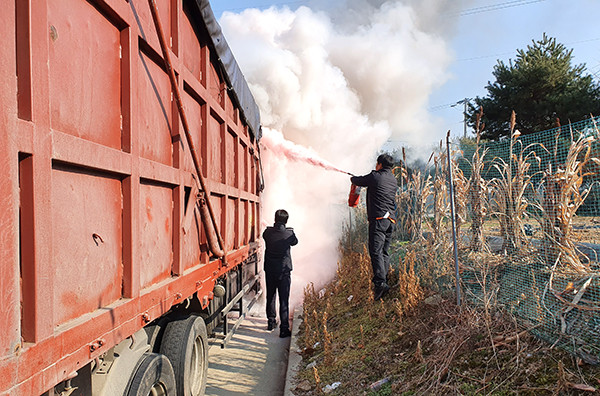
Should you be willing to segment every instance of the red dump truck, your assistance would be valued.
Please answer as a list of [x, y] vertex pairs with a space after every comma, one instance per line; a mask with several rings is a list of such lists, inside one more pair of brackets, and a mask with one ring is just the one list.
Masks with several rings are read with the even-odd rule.
[[[259, 294], [259, 240], [261, 175], [259, 154], [260, 124], [258, 108], [206, 0], [4, 0], [0, 14], [0, 32], [4, 40], [0, 48], [0, 160], [2, 172], [0, 194], [0, 395], [202, 395], [206, 384], [207, 335], [224, 344], [238, 323], [227, 323], [227, 312], [238, 310], [240, 319]], [[241, 298], [252, 291], [253, 301]]]

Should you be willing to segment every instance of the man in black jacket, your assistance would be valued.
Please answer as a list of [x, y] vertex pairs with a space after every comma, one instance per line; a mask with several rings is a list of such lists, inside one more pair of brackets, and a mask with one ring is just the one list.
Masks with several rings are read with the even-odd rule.
[[396, 179], [392, 171], [393, 159], [390, 155], [382, 154], [377, 159], [376, 169], [367, 175], [351, 177], [351, 182], [357, 186], [367, 187], [367, 212], [369, 224], [369, 252], [371, 259], [373, 273], [374, 295], [376, 301], [383, 297], [389, 290], [387, 282], [387, 275], [390, 265], [388, 251], [395, 222], [396, 203], [395, 198], [398, 186]]
[[264, 264], [267, 292], [266, 310], [268, 321], [268, 329], [273, 330], [276, 326], [276, 302], [275, 295], [277, 291], [279, 295], [280, 337], [282, 338], [289, 337], [291, 334], [289, 327], [289, 299], [291, 280], [292, 263], [290, 251], [290, 247], [297, 244], [298, 240], [292, 228], [285, 228], [289, 215], [287, 211], [281, 209], [276, 211], [275, 216], [275, 224], [271, 227], [267, 227], [263, 234], [266, 245]]

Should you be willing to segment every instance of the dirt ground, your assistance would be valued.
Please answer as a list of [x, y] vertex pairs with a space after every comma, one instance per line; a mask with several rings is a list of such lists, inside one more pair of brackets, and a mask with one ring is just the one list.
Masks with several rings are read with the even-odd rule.
[[[574, 218], [572, 223], [573, 227], [572, 235], [573, 239], [576, 243], [583, 243], [600, 244], [600, 218], [594, 217], [584, 217], [578, 216]], [[498, 220], [489, 220], [484, 223], [484, 232], [488, 236], [500, 236], [500, 226]], [[535, 238], [542, 238], [543, 233], [539, 223], [530, 220], [525, 223], [529, 226], [533, 233], [530, 237]], [[468, 232], [470, 226], [470, 222], [461, 226], [461, 230], [464, 232]]]

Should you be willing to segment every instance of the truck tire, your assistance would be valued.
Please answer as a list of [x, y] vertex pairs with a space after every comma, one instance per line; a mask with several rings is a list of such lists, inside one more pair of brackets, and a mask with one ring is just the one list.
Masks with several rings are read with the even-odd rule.
[[131, 379], [126, 395], [129, 396], [146, 396], [150, 395], [157, 396], [176, 396], [176, 387], [175, 378], [172, 366], [168, 358], [164, 355], [153, 353], [145, 353], [140, 360], [140, 362]]
[[206, 325], [203, 318], [193, 315], [186, 318], [173, 321], [167, 324], [162, 339], [160, 349], [161, 353], [168, 357], [172, 365], [175, 374], [177, 394], [181, 396], [199, 396], [204, 395], [206, 385], [208, 365], [208, 346]]

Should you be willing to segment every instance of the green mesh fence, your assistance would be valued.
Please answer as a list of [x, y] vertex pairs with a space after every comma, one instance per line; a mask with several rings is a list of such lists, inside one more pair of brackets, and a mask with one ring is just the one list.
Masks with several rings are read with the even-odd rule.
[[[530, 165], [529, 173], [534, 188], [538, 191], [543, 181], [544, 173], [549, 172], [556, 172], [561, 166], [563, 169], [571, 143], [583, 137], [598, 138], [597, 128], [598, 124], [598, 118], [592, 118], [571, 124], [523, 136], [513, 140], [513, 154], [523, 156]], [[587, 174], [583, 177], [581, 188], [591, 190], [585, 203], [576, 213], [581, 216], [600, 216], [600, 167], [594, 163], [589, 163], [585, 170]], [[481, 176], [488, 181], [499, 177], [498, 168], [494, 166], [498, 159], [508, 162], [511, 143], [511, 139], [507, 139], [497, 142], [480, 144], [479, 150], [486, 153], [485, 166]], [[468, 179], [471, 174], [470, 163], [476, 148], [475, 139], [461, 141], [459, 147], [463, 155], [458, 160], [459, 166]], [[600, 157], [600, 141], [594, 140], [591, 145], [591, 157]]]
[[[470, 303], [494, 305], [510, 312], [532, 333], [554, 345], [566, 349], [589, 363], [600, 364], [600, 218], [600, 160], [600, 144], [596, 120], [590, 119], [563, 127], [493, 143], [481, 143], [466, 139], [452, 145], [453, 169], [462, 294]], [[428, 171], [410, 172], [398, 196], [400, 235], [407, 236], [435, 260], [433, 250], [445, 247], [444, 271], [438, 269], [433, 284], [448, 288], [454, 283], [452, 254], [448, 254], [452, 239], [449, 203], [447, 158], [443, 148], [435, 154]], [[431, 265], [425, 260], [416, 267], [421, 277], [432, 277]]]

